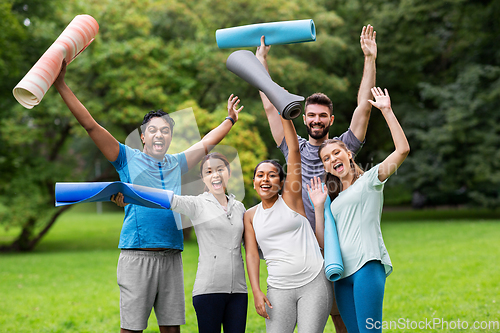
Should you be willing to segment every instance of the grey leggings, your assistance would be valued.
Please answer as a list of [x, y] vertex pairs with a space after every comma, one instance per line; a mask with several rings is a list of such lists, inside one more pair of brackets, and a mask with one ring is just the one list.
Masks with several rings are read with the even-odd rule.
[[278, 332], [282, 333], [293, 332], [296, 325], [299, 332], [318, 333], [323, 332], [325, 326], [333, 303], [333, 292], [332, 283], [327, 280], [322, 269], [314, 280], [307, 284], [301, 287], [292, 289], [280, 289], [274, 288], [268, 285], [267, 296], [273, 308], [271, 309], [266, 304], [266, 310], [270, 318], [266, 320], [266, 333], [272, 333]]

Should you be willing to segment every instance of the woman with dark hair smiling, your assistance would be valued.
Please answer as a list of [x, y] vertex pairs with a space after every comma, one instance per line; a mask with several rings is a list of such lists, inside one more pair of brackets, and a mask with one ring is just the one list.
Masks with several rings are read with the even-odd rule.
[[[296, 325], [299, 332], [323, 332], [333, 301], [333, 293], [332, 286], [323, 273], [324, 261], [312, 229], [306, 217], [302, 197], [301, 163], [298, 139], [292, 121], [281, 118], [285, 137], [289, 146], [288, 167], [288, 175], [285, 180], [283, 169], [277, 162], [270, 160], [260, 162], [255, 168], [253, 181], [254, 187], [262, 202], [248, 210], [244, 215], [245, 232], [244, 236], [248, 274], [253, 293], [256, 312], [266, 319], [266, 332], [293, 332]], [[259, 246], [267, 265], [268, 275], [267, 297], [260, 289], [259, 276]]]

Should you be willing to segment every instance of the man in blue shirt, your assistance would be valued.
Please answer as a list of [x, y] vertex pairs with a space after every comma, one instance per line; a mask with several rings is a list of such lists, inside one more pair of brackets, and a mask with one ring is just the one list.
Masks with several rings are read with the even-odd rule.
[[[120, 302], [121, 332], [141, 332], [146, 328], [150, 312], [154, 307], [161, 333], [169, 333], [180, 332], [180, 325], [185, 323], [184, 291], [181, 252], [183, 248], [182, 226], [177, 223], [171, 210], [156, 209], [135, 205], [128, 205], [125, 209], [125, 215], [118, 248], [122, 249], [118, 264], [117, 279], [120, 290]], [[181, 194], [181, 176], [198, 163], [209, 150], [221, 141], [238, 119], [238, 114], [243, 107], [236, 109], [240, 99], [231, 95], [228, 101], [228, 117], [200, 141], [185, 151], [174, 155], [166, 154], [171, 142], [175, 123], [171, 117], [161, 110], [153, 111], [145, 115], [141, 128], [141, 140], [144, 145], [143, 152], [120, 143], [104, 128], [98, 124], [65, 83], [66, 63], [63, 62], [61, 72], [54, 84], [67, 106], [103, 154], [113, 165], [119, 173], [121, 181], [155, 188], [172, 190], [175, 194]]]

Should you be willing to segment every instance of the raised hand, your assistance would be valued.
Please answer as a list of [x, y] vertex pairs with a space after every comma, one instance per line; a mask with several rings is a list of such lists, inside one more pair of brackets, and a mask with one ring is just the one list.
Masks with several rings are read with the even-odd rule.
[[365, 56], [372, 56], [376, 59], [377, 55], [376, 32], [373, 30], [373, 26], [370, 25], [362, 27], [362, 31], [360, 37], [360, 42], [362, 50]]
[[228, 106], [227, 104], [228, 112], [228, 116], [232, 118], [235, 122], [237, 122], [239, 113], [244, 107], [245, 106], [241, 106], [239, 109], [237, 108], [240, 101], [238, 97], [231, 94], [228, 100]]
[[64, 77], [65, 79], [66, 69], [66, 61], [67, 60], [63, 59], [61, 66], [60, 72], [58, 76], [54, 82], [54, 86], [56, 87], [57, 90], [57, 87], [65, 84]]
[[384, 91], [379, 87], [372, 87], [371, 91], [375, 99], [375, 101], [369, 100], [368, 101], [374, 106], [382, 111], [389, 110], [391, 110], [391, 102], [389, 94], [387, 89], [384, 89]]
[[259, 61], [263, 64], [267, 61], [267, 55], [271, 47], [270, 45], [266, 46], [265, 43], [265, 36], [261, 36], [261, 45], [257, 47], [256, 52], [255, 54]]
[[312, 185], [306, 184], [309, 195], [312, 202], [315, 208], [320, 207], [325, 204], [324, 203], [327, 197], [327, 192], [326, 185], [322, 185], [321, 181], [319, 177], [314, 177], [312, 178], [311, 179], [311, 184]]

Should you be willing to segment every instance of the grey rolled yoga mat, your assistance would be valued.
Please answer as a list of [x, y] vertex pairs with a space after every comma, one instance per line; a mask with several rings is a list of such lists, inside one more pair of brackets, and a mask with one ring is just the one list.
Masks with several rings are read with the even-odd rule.
[[302, 113], [303, 107], [301, 102], [304, 101], [304, 97], [292, 94], [288, 92], [273, 81], [264, 67], [252, 52], [245, 50], [239, 50], [234, 52], [227, 58], [226, 67], [232, 72], [244, 80], [264, 93], [275, 107], [283, 118], [288, 119], [293, 119], [297, 117]]

